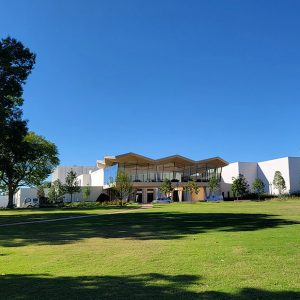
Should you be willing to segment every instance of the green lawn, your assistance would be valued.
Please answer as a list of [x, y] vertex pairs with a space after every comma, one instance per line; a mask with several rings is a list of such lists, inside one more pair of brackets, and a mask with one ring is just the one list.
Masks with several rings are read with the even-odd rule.
[[[96, 217], [90, 218], [4, 227], [0, 227], [0, 299], [236, 299], [300, 299], [300, 200], [285, 201], [209, 203], [158, 205], [151, 209], [125, 211], [124, 208], [107, 208], [87, 210], [74, 209], [70, 210], [36, 210], [0, 211], [0, 224], [65, 217], [71, 215], [104, 214]], [[124, 211], [121, 214], [106, 214], [117, 210]]]

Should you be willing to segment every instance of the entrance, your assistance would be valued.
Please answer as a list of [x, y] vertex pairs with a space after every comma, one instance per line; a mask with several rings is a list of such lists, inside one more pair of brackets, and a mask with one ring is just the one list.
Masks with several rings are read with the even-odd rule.
[[136, 197], [135, 201], [139, 203], [142, 203], [142, 190], [137, 190], [136, 192], [136, 196], [134, 197]]
[[151, 202], [155, 199], [152, 198], [154, 198], [153, 193], [153, 189], [149, 189], [148, 191], [147, 189], [147, 203]]
[[173, 193], [173, 201], [175, 202], [179, 202], [179, 199], [178, 190], [174, 190]]

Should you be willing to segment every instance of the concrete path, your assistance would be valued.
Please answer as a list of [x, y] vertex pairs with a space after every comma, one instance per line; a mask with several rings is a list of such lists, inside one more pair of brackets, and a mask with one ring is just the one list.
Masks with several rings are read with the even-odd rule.
[[147, 208], [151, 208], [153, 206], [149, 206], [145, 207], [143, 204], [140, 208], [135, 209], [131, 209], [120, 211], [111, 212], [107, 213], [95, 214], [86, 215], [76, 216], [65, 217], [61, 218], [49, 219], [32, 221], [28, 221], [13, 223], [4, 224], [0, 224], [0, 227], [6, 227], [10, 226], [23, 225], [39, 223], [44, 223], [61, 221], [79, 219], [88, 218], [97, 217], [105, 215], [109, 215], [125, 213]]

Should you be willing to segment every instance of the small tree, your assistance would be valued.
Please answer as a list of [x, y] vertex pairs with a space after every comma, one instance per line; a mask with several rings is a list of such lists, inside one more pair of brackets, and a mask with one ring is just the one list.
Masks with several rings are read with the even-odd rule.
[[253, 192], [258, 196], [258, 200], [260, 200], [262, 194], [264, 193], [265, 185], [261, 179], [257, 178], [253, 181], [252, 186]]
[[170, 195], [174, 188], [173, 189], [172, 182], [167, 178], [165, 178], [163, 182], [161, 184], [159, 188], [160, 191], [164, 194], [165, 194], [166, 197], [170, 196]]
[[50, 187], [49, 190], [48, 194], [48, 198], [51, 203], [56, 203], [62, 200], [64, 193], [63, 185], [59, 179], [58, 179], [53, 182], [52, 182]]
[[199, 188], [196, 182], [192, 180], [193, 181], [188, 181], [186, 185], [184, 187], [184, 191], [188, 192], [190, 194], [194, 193], [197, 194], [199, 193]]
[[286, 188], [286, 184], [284, 179], [280, 171], [276, 171], [274, 175], [273, 184], [276, 189], [278, 189], [279, 195], [283, 194], [282, 193]]
[[89, 185], [88, 185], [84, 187], [83, 188], [82, 190], [83, 196], [84, 201], [88, 201], [91, 193], [91, 189]]
[[231, 189], [233, 194], [237, 197], [237, 201], [239, 198], [240, 197], [242, 197], [249, 193], [249, 185], [244, 175], [240, 174], [239, 175], [237, 178], [233, 177], [232, 180], [233, 180]]
[[117, 177], [116, 175], [116, 180], [114, 184], [112, 184], [112, 188], [116, 195], [121, 201], [121, 205], [123, 206], [123, 200], [128, 201], [129, 197], [132, 192], [133, 189], [132, 184], [130, 178], [126, 173], [122, 172], [118, 172]]
[[72, 170], [68, 172], [65, 180], [65, 184], [63, 186], [64, 191], [66, 194], [70, 194], [71, 199], [71, 203], [73, 199], [73, 194], [75, 193], [79, 193], [81, 190], [81, 188], [78, 183], [77, 178], [77, 173]]
[[217, 178], [216, 177], [212, 177], [209, 181], [208, 185], [210, 194], [212, 194], [216, 193], [219, 189], [219, 182]]

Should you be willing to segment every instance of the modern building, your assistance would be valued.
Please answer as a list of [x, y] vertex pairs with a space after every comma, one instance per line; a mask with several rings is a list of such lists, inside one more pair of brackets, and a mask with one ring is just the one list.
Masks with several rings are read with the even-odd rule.
[[232, 177], [236, 177], [240, 174], [243, 174], [247, 181], [251, 189], [253, 181], [257, 178], [261, 179], [264, 183], [265, 187], [265, 193], [277, 195], [279, 191], [273, 186], [273, 182], [274, 176], [276, 171], [280, 171], [284, 179], [286, 184], [286, 188], [285, 193], [291, 194], [296, 193], [300, 191], [300, 157], [286, 157], [282, 158], [259, 162], [238, 162], [232, 163], [222, 169], [222, 175], [221, 188], [224, 198], [228, 198], [233, 196], [231, 192]]
[[[122, 155], [112, 156], [107, 156], [102, 160], [97, 162], [98, 171], [90, 173], [92, 183], [96, 182], [97, 177], [97, 184], [103, 185], [103, 192], [110, 195], [110, 187], [115, 182], [118, 172], [123, 172], [129, 175], [131, 181], [133, 186], [136, 201], [144, 203], [150, 202], [160, 196], [159, 187], [165, 178], [169, 179], [173, 184], [173, 199], [180, 201], [193, 201], [204, 200], [207, 193], [206, 191], [209, 179], [213, 176], [217, 178], [221, 181], [222, 166], [223, 167], [229, 164], [221, 158], [217, 157], [196, 161], [179, 155], [175, 155], [157, 159], [147, 157], [134, 153], [127, 153]], [[198, 194], [189, 194], [184, 192], [184, 184], [190, 180], [194, 180], [199, 188]]]
[[[158, 159], [149, 158], [135, 153], [128, 153], [115, 156], [105, 156], [103, 160], [98, 160], [95, 166], [60, 166], [56, 168], [52, 175], [52, 181], [58, 179], [64, 184], [67, 173], [72, 170], [77, 173], [77, 181], [81, 187], [90, 186], [90, 193], [89, 201], [96, 201], [101, 194], [105, 194], [113, 199], [113, 196], [111, 187], [115, 182], [118, 172], [125, 172], [130, 177], [134, 191], [132, 200], [143, 203], [149, 202], [161, 196], [159, 188], [164, 179], [167, 178], [171, 181], [174, 189], [173, 194], [174, 201], [199, 201], [203, 200], [209, 196], [208, 185], [210, 178], [215, 177], [220, 181], [220, 191], [225, 199], [233, 197], [231, 192], [232, 178], [237, 176], [243, 174], [251, 187], [253, 182], [256, 178], [260, 178], [265, 184], [265, 193], [272, 194], [279, 194], [273, 184], [274, 175], [276, 171], [280, 171], [286, 183], [286, 193], [295, 193], [300, 191], [300, 157], [287, 157], [260, 162], [237, 162], [228, 164], [226, 161], [219, 157], [215, 157], [202, 160], [195, 160], [178, 155], [170, 156]], [[18, 208], [24, 206], [24, 201], [29, 198], [37, 198], [36, 189], [32, 188], [22, 188], [15, 194], [15, 202]], [[189, 180], [194, 180], [199, 188], [199, 193], [190, 195], [184, 191], [184, 187]], [[83, 197], [82, 192], [73, 195], [73, 201], [82, 201]], [[7, 197], [3, 196], [0, 199], [0, 206], [6, 206], [7, 201]], [[65, 195], [64, 201], [69, 201], [69, 195]]]

